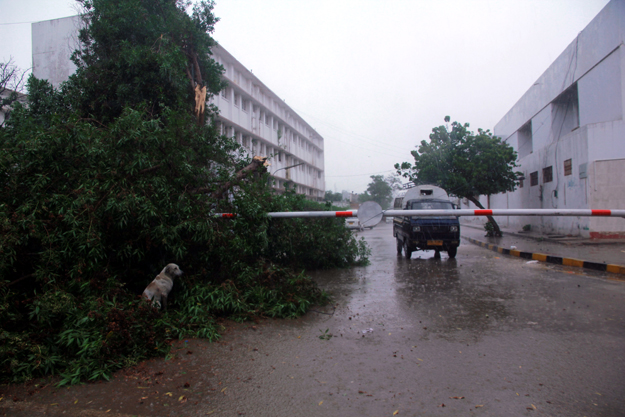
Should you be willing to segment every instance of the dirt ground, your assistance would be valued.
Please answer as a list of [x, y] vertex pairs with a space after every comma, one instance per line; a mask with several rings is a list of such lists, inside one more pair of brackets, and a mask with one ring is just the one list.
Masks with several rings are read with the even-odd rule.
[[223, 331], [222, 339], [212, 344], [205, 340], [191, 339], [178, 341], [173, 344], [170, 357], [153, 359], [143, 362], [136, 366], [116, 372], [109, 382], [101, 381], [60, 388], [54, 387], [59, 378], [46, 378], [34, 380], [24, 384], [0, 385], [0, 416], [30, 416], [37, 415], [60, 416], [76, 415], [85, 416], [135, 416], [188, 414], [190, 409], [202, 402], [203, 407], [207, 406], [206, 398], [200, 398], [198, 391], [204, 396], [219, 393], [222, 388], [219, 378], [213, 371], [214, 366], [208, 362], [198, 363], [198, 357], [211, 346], [227, 347], [240, 334], [246, 332], [262, 333], [262, 324], [249, 323], [241, 324], [224, 320], [221, 324]]

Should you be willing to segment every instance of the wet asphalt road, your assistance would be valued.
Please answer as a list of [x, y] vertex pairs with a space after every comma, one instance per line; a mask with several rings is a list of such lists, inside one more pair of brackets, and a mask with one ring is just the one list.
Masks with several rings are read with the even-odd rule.
[[461, 245], [456, 259], [433, 259], [433, 252], [415, 252], [410, 260], [397, 256], [390, 225], [383, 224], [362, 233], [373, 249], [370, 266], [315, 274], [315, 279], [334, 296], [335, 311], [327, 307], [321, 312], [311, 312], [301, 320], [265, 322], [255, 331], [240, 331], [228, 336], [208, 354], [221, 388], [200, 402], [202, 412], [226, 415], [280, 416], [340, 416], [445, 415], [519, 416], [530, 415], [569, 416], [625, 416], [625, 282], [610, 280], [611, 276], [544, 264], [528, 264], [526, 260], [502, 256], [470, 244]]
[[71, 407], [93, 400], [88, 407], [131, 415], [307, 416], [625, 416], [625, 282], [615, 280], [616, 276], [547, 264], [528, 264], [526, 260], [501, 255], [467, 243], [459, 247], [457, 259], [433, 259], [433, 252], [415, 252], [410, 260], [397, 256], [390, 224], [381, 224], [374, 229], [361, 232], [372, 248], [371, 264], [367, 267], [317, 272], [313, 277], [334, 297], [333, 305], [315, 309], [299, 320], [267, 320], [257, 324], [245, 324], [228, 331], [218, 344], [191, 340], [165, 370], [162, 359], [146, 366], [145, 374], [161, 375], [162, 381], [145, 390], [138, 389], [136, 377], [119, 377], [110, 383], [71, 388], [40, 400]]

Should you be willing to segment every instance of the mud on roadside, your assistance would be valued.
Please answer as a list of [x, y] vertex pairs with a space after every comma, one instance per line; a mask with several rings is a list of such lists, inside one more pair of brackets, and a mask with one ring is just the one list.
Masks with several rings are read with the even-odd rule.
[[211, 394], [217, 395], [221, 389], [219, 378], [213, 371], [213, 365], [202, 353], [214, 344], [227, 346], [237, 333], [257, 330], [259, 325], [252, 323], [240, 323], [223, 321], [222, 339], [212, 342], [202, 339], [187, 339], [173, 342], [169, 357], [150, 359], [130, 368], [119, 370], [107, 381], [88, 382], [68, 387], [56, 387], [60, 377], [49, 377], [36, 379], [20, 384], [0, 384], [0, 416], [36, 416], [40, 415], [53, 416], [148, 416], [153, 415], [164, 416], [196, 413], [189, 409], [201, 404], [204, 408], [209, 404]]

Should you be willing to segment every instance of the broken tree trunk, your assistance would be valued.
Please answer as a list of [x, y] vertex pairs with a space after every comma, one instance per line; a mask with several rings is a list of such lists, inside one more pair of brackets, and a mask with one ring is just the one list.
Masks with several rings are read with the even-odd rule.
[[205, 121], [205, 109], [207, 90], [206, 86], [203, 81], [201, 72], [197, 58], [197, 54], [193, 51], [186, 51], [189, 62], [187, 64], [186, 72], [191, 84], [191, 88], [194, 93], [194, 110], [193, 112], [197, 120], [198, 126], [203, 126]]
[[239, 171], [235, 175], [235, 179], [227, 182], [218, 187], [211, 195], [212, 198], [218, 199], [222, 197], [228, 190], [234, 186], [239, 182], [251, 175], [255, 173], [263, 173], [267, 172], [267, 166], [269, 165], [267, 162], [267, 157], [255, 156], [250, 164]]

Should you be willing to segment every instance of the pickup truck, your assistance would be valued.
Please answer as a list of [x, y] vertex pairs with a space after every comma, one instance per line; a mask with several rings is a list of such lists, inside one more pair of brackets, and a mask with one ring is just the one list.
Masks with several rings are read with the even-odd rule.
[[[435, 257], [440, 257], [440, 251], [447, 251], [449, 258], [455, 258], [460, 241], [460, 225], [457, 216], [426, 217], [410, 216], [395, 216], [393, 222], [393, 235], [396, 239], [398, 255], [404, 254], [409, 260], [414, 250], [435, 250]], [[407, 189], [404, 195], [395, 197], [394, 210], [451, 210], [456, 208], [442, 188], [431, 185], [420, 185]]]

